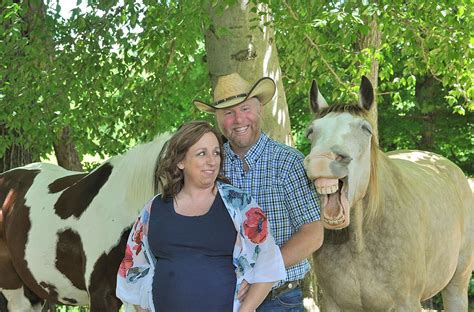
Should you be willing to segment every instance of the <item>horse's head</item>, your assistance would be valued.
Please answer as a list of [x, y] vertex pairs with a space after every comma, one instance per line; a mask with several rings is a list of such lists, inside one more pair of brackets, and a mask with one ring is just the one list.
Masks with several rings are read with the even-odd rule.
[[366, 77], [362, 77], [360, 89], [359, 105], [339, 105], [328, 106], [318, 89], [317, 85], [314, 80], [310, 92], [310, 102], [312, 111], [316, 114], [316, 119], [312, 121], [307, 130], [306, 135], [312, 143], [310, 153], [305, 159], [304, 164], [308, 176], [314, 183], [321, 200], [323, 226], [329, 229], [340, 229], [348, 226], [350, 222], [350, 209], [353, 205], [364, 197], [368, 187], [372, 169], [371, 162], [371, 149], [374, 145], [372, 131], [372, 126], [367, 117], [374, 100], [374, 93], [372, 85]]

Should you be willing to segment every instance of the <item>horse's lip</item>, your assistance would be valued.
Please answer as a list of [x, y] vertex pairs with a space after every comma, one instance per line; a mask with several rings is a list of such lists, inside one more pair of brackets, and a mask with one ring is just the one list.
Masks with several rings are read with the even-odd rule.
[[346, 176], [342, 178], [339, 178], [340, 183], [339, 184], [343, 183], [342, 184], [341, 188], [340, 186], [341, 192], [345, 192], [347, 196], [348, 188], [348, 176]]

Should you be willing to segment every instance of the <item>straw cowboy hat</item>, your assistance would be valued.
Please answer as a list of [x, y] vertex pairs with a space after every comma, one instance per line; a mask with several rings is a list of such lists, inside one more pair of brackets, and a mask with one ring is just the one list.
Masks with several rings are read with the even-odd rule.
[[269, 77], [260, 78], [253, 86], [236, 73], [231, 74], [218, 77], [214, 92], [214, 103], [209, 104], [199, 100], [194, 100], [195, 106], [200, 110], [205, 112], [214, 113], [218, 109], [231, 107], [239, 104], [253, 97], [257, 97], [263, 106], [271, 100], [276, 90], [275, 82]]

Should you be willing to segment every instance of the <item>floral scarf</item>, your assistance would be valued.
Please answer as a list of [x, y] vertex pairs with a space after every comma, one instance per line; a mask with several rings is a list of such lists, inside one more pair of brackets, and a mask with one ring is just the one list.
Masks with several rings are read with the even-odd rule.
[[[251, 284], [259, 282], [275, 282], [286, 279], [286, 273], [279, 247], [275, 243], [274, 239], [270, 232], [268, 221], [262, 210], [250, 196], [229, 184], [217, 183], [217, 186], [226, 208], [233, 221], [237, 233], [237, 237], [233, 252], [233, 262], [236, 274], [236, 291], [234, 295], [234, 301], [233, 310], [237, 312], [239, 303], [236, 297], [240, 285], [244, 279]], [[135, 311], [133, 305], [139, 305], [143, 308], [155, 311], [153, 302], [152, 287], [154, 268], [156, 261], [150, 250], [147, 237], [150, 212], [154, 197], [144, 207], [133, 227], [128, 239], [124, 257], [120, 265], [117, 277], [116, 295], [125, 305], [125, 311]]]

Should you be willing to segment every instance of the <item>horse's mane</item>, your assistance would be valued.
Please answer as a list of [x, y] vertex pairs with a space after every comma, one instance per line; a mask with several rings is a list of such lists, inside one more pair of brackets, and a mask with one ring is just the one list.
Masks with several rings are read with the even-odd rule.
[[155, 191], [155, 174], [157, 167], [157, 162], [159, 154], [163, 146], [170, 137], [170, 133], [164, 133], [155, 137], [153, 141], [135, 146], [125, 154], [114, 156], [105, 162], [112, 164], [116, 168], [116, 172], [122, 177], [123, 181], [129, 185], [127, 189], [129, 193], [128, 196], [133, 196], [133, 198], [143, 198], [147, 199], [154, 195]]
[[333, 104], [335, 105], [328, 106], [321, 109], [316, 113], [316, 118], [322, 118], [328, 114], [331, 113], [340, 113], [347, 112], [353, 115], [359, 116], [367, 119], [368, 117], [368, 111], [364, 109], [357, 105], [347, 104]]
[[[378, 184], [378, 156], [380, 152], [376, 138], [372, 135], [371, 140], [371, 154], [370, 175], [369, 182], [365, 196], [364, 202], [367, 206], [363, 208], [365, 217], [364, 221], [369, 224], [380, 215], [383, 206], [379, 204], [380, 200], [380, 196]], [[357, 105], [349, 104], [336, 104], [323, 108], [316, 113], [316, 118], [322, 118], [330, 113], [342, 113], [346, 112], [350, 114], [364, 118], [374, 127], [373, 123], [369, 117], [369, 111]]]

